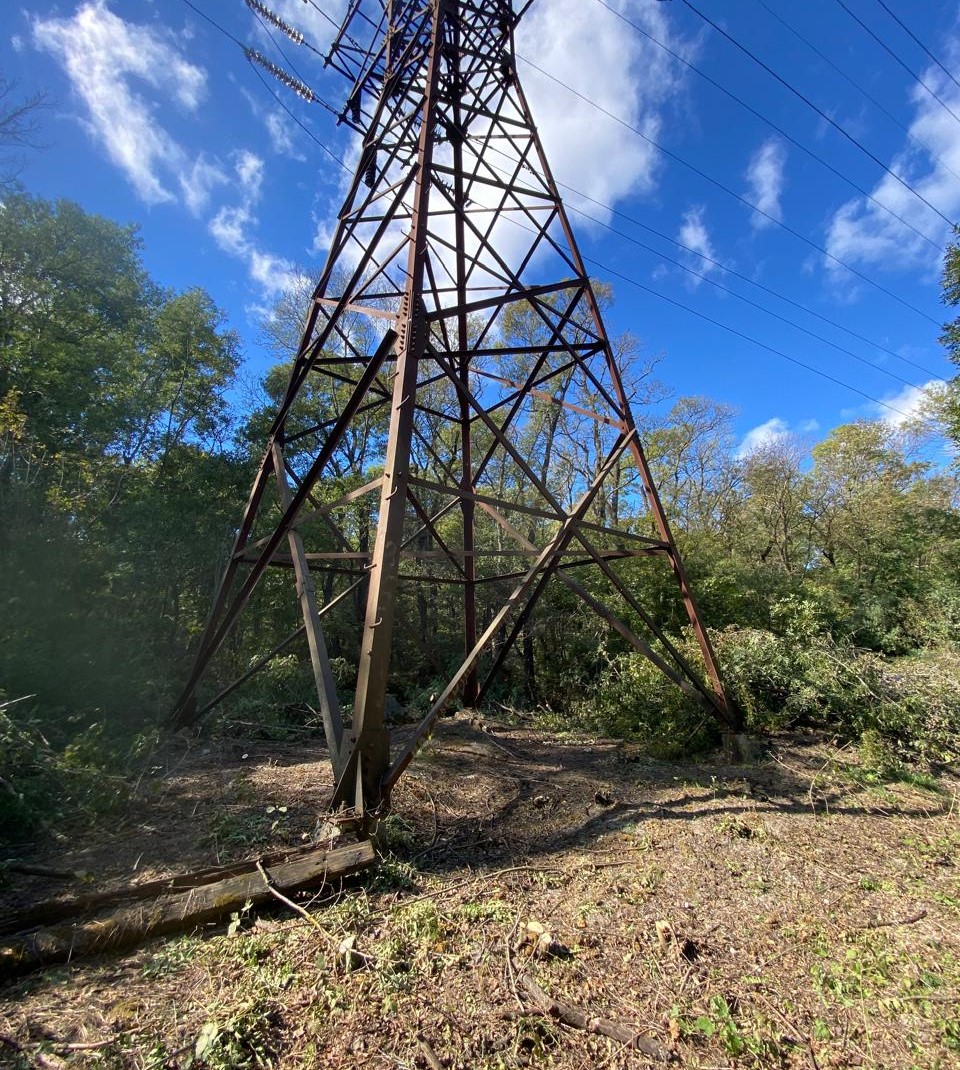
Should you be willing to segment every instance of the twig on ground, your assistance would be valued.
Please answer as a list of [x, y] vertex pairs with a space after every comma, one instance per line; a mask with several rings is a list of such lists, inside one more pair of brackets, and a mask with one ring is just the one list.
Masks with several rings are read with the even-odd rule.
[[774, 1014], [785, 1026], [789, 1031], [804, 1037], [804, 1042], [811, 1064], [811, 1070], [820, 1070], [811, 1039], [802, 1032], [783, 1012], [774, 1002], [766, 997], [763, 993], [758, 991], [756, 995]]
[[443, 1064], [433, 1049], [429, 1044], [422, 1036], [418, 1036], [418, 1046], [422, 1056], [431, 1070], [444, 1070]]
[[504, 941], [505, 955], [506, 975], [510, 989], [520, 1009], [523, 1010], [524, 1006], [518, 991], [517, 986], [516, 974], [512, 963], [511, 946], [513, 940], [519, 926], [521, 916], [519, 912], [510, 931], [506, 936]]
[[635, 1048], [654, 1060], [665, 1063], [673, 1061], [674, 1055], [653, 1039], [643, 1036], [635, 1027], [590, 1014], [576, 1007], [561, 1002], [550, 996], [534, 982], [527, 973], [519, 977], [519, 984], [542, 1012], [573, 1028], [603, 1035], [627, 1046]]
[[312, 915], [305, 909], [291, 900], [272, 885], [267, 872], [261, 862], [257, 860], [256, 867], [263, 881], [265, 887], [272, 896], [305, 919], [308, 923], [327, 938], [332, 939], [326, 931]]
[[909, 925], [916, 923], [923, 919], [927, 916], [927, 910], [921, 907], [918, 911], [904, 918], [887, 920], [878, 919], [868, 922], [859, 928], [866, 930], [884, 927], [893, 927]]
[[55, 1042], [54, 1046], [58, 1051], [71, 1052], [77, 1052], [96, 1051], [107, 1047], [116, 1042], [116, 1037], [94, 1042]]

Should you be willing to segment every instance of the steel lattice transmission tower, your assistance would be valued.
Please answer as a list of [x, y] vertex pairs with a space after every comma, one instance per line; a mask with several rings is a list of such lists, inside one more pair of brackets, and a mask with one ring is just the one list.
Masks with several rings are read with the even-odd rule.
[[[333, 802], [368, 810], [382, 803], [454, 694], [470, 707], [482, 698], [548, 582], [563, 583], [733, 733], [742, 726], [725, 695], [711, 648], [650, 472], [598, 304], [518, 79], [512, 38], [520, 15], [508, 0], [353, 0], [327, 61], [351, 84], [342, 120], [362, 136], [362, 147], [284, 395], [187, 685], [171, 718], [177, 727], [192, 723], [235, 685], [201, 706], [196, 696], [202, 677], [270, 567], [292, 568], [304, 625], [244, 674], [244, 679], [305, 632], [337, 787]], [[464, 657], [410, 742], [393, 754], [384, 718], [398, 603], [405, 584], [450, 583], [461, 593]], [[672, 573], [702, 655], [702, 669], [688, 663], [616, 570], [616, 562], [640, 556], [658, 558]], [[596, 430], [593, 469], [555, 483], [531, 453], [531, 439], [555, 412]], [[324, 638], [322, 617], [353, 599], [364, 607], [353, 715], [342, 717]], [[608, 527], [598, 506], [628, 467], [639, 484], [636, 503], [651, 519], [647, 535]], [[641, 636], [575, 577], [589, 563], [628, 607]], [[334, 478], [359, 437], [366, 444], [364, 482], [344, 492]], [[335, 406], [336, 417], [311, 425], [302, 412], [306, 398], [320, 396]], [[517, 343], [504, 326], [519, 311], [536, 326], [526, 344]], [[372, 548], [351, 520], [363, 499], [376, 527]], [[322, 605], [313, 575], [325, 572]]]

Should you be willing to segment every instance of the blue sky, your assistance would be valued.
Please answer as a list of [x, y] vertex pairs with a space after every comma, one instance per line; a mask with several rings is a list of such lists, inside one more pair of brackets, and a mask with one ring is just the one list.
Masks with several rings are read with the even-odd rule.
[[[518, 36], [519, 68], [558, 180], [565, 186], [581, 246], [595, 274], [614, 283], [617, 299], [607, 326], [639, 335], [647, 354], [663, 356], [656, 373], [676, 394], [703, 394], [736, 407], [738, 433], [747, 444], [788, 430], [813, 437], [858, 416], [900, 418], [862, 396], [748, 341], [747, 336], [908, 413], [916, 405], [917, 387], [952, 372], [937, 343], [938, 325], [950, 316], [938, 300], [942, 248], [960, 211], [960, 35], [957, 3], [886, 4], [948, 70], [941, 69], [876, 0], [690, 0], [536, 0]], [[351, 138], [320, 105], [303, 102], [266, 74], [272, 96], [236, 44], [179, 0], [36, 1], [7, 11], [0, 69], [24, 94], [44, 90], [53, 106], [43, 115], [45, 151], [32, 155], [21, 180], [37, 195], [75, 199], [88, 210], [141, 225], [147, 267], [165, 286], [205, 286], [243, 337], [251, 374], [267, 367], [255, 343], [257, 319], [275, 299], [295, 265], [318, 269], [347, 173], [338, 161], [355, 159]], [[339, 107], [345, 87], [310, 48], [266, 32], [242, 0], [192, 0], [233, 37], [301, 75], [323, 97]], [[274, 0], [270, 5], [324, 53], [337, 20], [345, 0]], [[711, 280], [853, 353], [876, 369], [716, 288]], [[784, 80], [779, 81], [701, 19], [696, 7]], [[681, 57], [760, 113], [760, 119], [676, 58]], [[329, 149], [332, 156], [293, 123], [276, 97]], [[822, 248], [872, 281], [851, 274], [814, 247]], [[688, 274], [664, 257], [689, 265], [706, 279]], [[886, 165], [934, 207], [891, 177]], [[895, 55], [890, 54], [854, 19], [860, 19]], [[816, 56], [789, 27], [824, 53]], [[785, 303], [768, 291], [783, 295], [812, 312]]]

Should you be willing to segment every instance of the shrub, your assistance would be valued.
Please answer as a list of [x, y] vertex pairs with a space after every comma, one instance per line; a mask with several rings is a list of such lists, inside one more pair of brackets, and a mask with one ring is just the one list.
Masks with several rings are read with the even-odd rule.
[[121, 767], [120, 756], [103, 744], [104, 724], [95, 722], [79, 732], [64, 746], [53, 746], [44, 732], [35, 711], [13, 704], [3, 705], [0, 695], [0, 842], [22, 843], [50, 822], [80, 818], [89, 819], [110, 809], [126, 798], [125, 781], [115, 770]]
[[228, 731], [237, 732], [245, 737], [272, 740], [284, 740], [318, 728], [322, 723], [317, 711], [318, 700], [310, 660], [295, 654], [288, 654], [274, 658], [250, 680], [225, 709], [222, 718], [223, 727]]
[[[612, 658], [602, 673], [591, 698], [579, 711], [586, 727], [604, 734], [632, 740], [642, 745], [653, 756], [667, 758], [678, 757], [686, 753], [706, 750], [717, 742], [718, 737], [714, 721], [695, 700], [682, 691], [646, 658], [639, 654], [629, 653]], [[694, 654], [690, 649], [683, 651], [692, 658]]]
[[[867, 750], [888, 752], [896, 759], [949, 762], [960, 758], [960, 654], [945, 651], [896, 659], [838, 644], [828, 635], [801, 624], [782, 635], [759, 629], [731, 628], [716, 635], [717, 657], [730, 699], [744, 711], [750, 732], [767, 731], [800, 724], [828, 728], [847, 741], [867, 740]], [[581, 712], [589, 728], [637, 741], [655, 755], [668, 756], [701, 750], [716, 742], [715, 726], [701, 708], [640, 654], [630, 653], [611, 658], [592, 696]], [[683, 653], [696, 666], [700, 655], [689, 637], [682, 643]]]

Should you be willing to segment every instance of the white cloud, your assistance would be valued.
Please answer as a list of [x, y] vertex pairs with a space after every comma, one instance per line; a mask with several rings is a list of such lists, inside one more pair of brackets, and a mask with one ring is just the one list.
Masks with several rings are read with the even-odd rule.
[[273, 151], [299, 161], [304, 161], [305, 157], [297, 150], [290, 123], [282, 111], [271, 111], [266, 114], [265, 123]]
[[[911, 136], [929, 148], [929, 155], [908, 141], [888, 165], [903, 177], [927, 200], [951, 219], [960, 217], [960, 130], [960, 123], [918, 85], [912, 93], [914, 117], [910, 125]], [[933, 273], [939, 269], [941, 255], [939, 250], [899, 222], [877, 205], [862, 198], [854, 198], [843, 205], [834, 215], [828, 228], [827, 249], [833, 256], [855, 265], [876, 265], [900, 270], [921, 268]], [[917, 197], [890, 175], [884, 175], [871, 192], [873, 197], [940, 245], [950, 237], [950, 228]], [[937, 68], [923, 71], [922, 77], [955, 112], [960, 112], [960, 90]], [[956, 56], [958, 41], [947, 42], [946, 51]], [[844, 270], [829, 260], [826, 264], [834, 274]]]
[[[683, 220], [677, 239], [679, 243], [686, 247], [692, 253], [684, 253], [684, 259], [691, 268], [702, 276], [706, 276], [713, 272], [722, 272], [721, 268], [715, 263], [717, 259], [704, 218], [705, 210], [704, 206], [693, 206], [684, 213]], [[696, 289], [704, 280], [693, 275], [686, 274], [686, 283], [689, 288]]]
[[208, 160], [202, 153], [189, 168], [184, 168], [178, 176], [178, 181], [184, 197], [185, 204], [191, 213], [198, 215], [207, 208], [212, 190], [228, 181], [228, 177], [219, 162]]
[[295, 275], [294, 265], [290, 261], [259, 248], [251, 235], [257, 224], [255, 208], [261, 194], [264, 169], [264, 160], [247, 150], [240, 150], [235, 157], [235, 170], [241, 193], [240, 204], [222, 207], [208, 223], [209, 232], [222, 250], [245, 261], [249, 276], [268, 300], [273, 300], [292, 285]]
[[932, 418], [931, 410], [936, 396], [947, 388], [944, 380], [934, 379], [920, 386], [905, 386], [900, 392], [882, 399], [886, 404], [875, 406], [875, 415], [890, 427], [899, 428], [931, 422]]
[[736, 458], [743, 459], [756, 452], [764, 450], [789, 440], [799, 435], [813, 434], [821, 428], [816, 419], [805, 420], [793, 427], [780, 417], [774, 417], [747, 431], [736, 452]]
[[23, 52], [24, 44], [22, 37], [17, 34], [11, 35], [10, 42], [11, 46], [15, 52]]
[[780, 201], [784, 185], [784, 172], [786, 160], [786, 149], [777, 138], [770, 138], [751, 157], [745, 176], [749, 185], [749, 199], [767, 215], [751, 214], [751, 225], [756, 229], [763, 229], [782, 219], [782, 209]]
[[[677, 99], [685, 85], [682, 66], [658, 46], [641, 37], [620, 20], [597, 5], [579, 0], [540, 0], [519, 24], [516, 51], [655, 140], [662, 131], [664, 106]], [[651, 194], [656, 188], [660, 164], [658, 150], [521, 61], [517, 68], [557, 179], [608, 205], [631, 193]], [[690, 50], [673, 35], [665, 7], [642, 0], [612, 0], [612, 6], [682, 55]], [[606, 221], [605, 214], [592, 203], [582, 203], [585, 211]], [[563, 189], [565, 199], [575, 206], [579, 199]]]
[[736, 456], [742, 458], [760, 450], [780, 442], [789, 437], [790, 431], [788, 424], [782, 419], [778, 417], [774, 417], [748, 431], [744, 437], [737, 451]]
[[305, 161], [306, 157], [298, 146], [297, 136], [291, 119], [279, 107], [265, 105], [266, 96], [262, 99], [244, 89], [239, 90], [255, 117], [263, 123], [269, 137], [271, 147], [274, 153], [301, 162]]
[[257, 201], [260, 195], [264, 171], [264, 161], [250, 150], [239, 150], [236, 159], [236, 171], [245, 195], [252, 201]]
[[[679, 102], [685, 87], [684, 67], [656, 45], [640, 36], [614, 14], [582, 0], [538, 0], [521, 22], [517, 32], [518, 73], [556, 180], [600, 202], [612, 205], [629, 194], [654, 195], [660, 176], [661, 160], [657, 149], [523, 61], [523, 56], [651, 138], [659, 139], [668, 107]], [[493, 212], [500, 206], [501, 192], [494, 186], [478, 182], [470, 192], [470, 222], [483, 234], [492, 226], [490, 243], [507, 263], [520, 264], [530, 250], [530, 230], [516, 213], [506, 212], [494, 223]], [[693, 55], [690, 44], [678, 38], [671, 29], [671, 17], [665, 9], [646, 0], [610, 0], [613, 7], [682, 54]], [[452, 271], [446, 248], [453, 236], [454, 220], [450, 215], [432, 218], [434, 262]], [[512, 179], [517, 152], [500, 137], [493, 139], [488, 161], [493, 170]], [[314, 253], [328, 248], [338, 217], [318, 204]], [[581, 209], [604, 224], [610, 213], [560, 186], [568, 207]], [[570, 267], [545, 243], [541, 243], [533, 258], [538, 270], [549, 270], [544, 261], [554, 256], [554, 266], [567, 273]], [[491, 283], [497, 271], [485, 268], [492, 258], [473, 271], [472, 284], [478, 286]], [[381, 241], [382, 253], [402, 239], [402, 228], [391, 228]], [[352, 140], [343, 160], [351, 173], [358, 157], [359, 141]], [[565, 239], [558, 222], [552, 222], [551, 237], [562, 248]], [[483, 119], [472, 130], [474, 146], [483, 144]], [[435, 158], [449, 164], [449, 146], [440, 145]], [[280, 12], [297, 26], [292, 0]], [[350, 244], [341, 254], [348, 264], [360, 248]], [[578, 231], [590, 225], [574, 212], [572, 222]], [[534, 212], [545, 218], [542, 201], [529, 200]], [[478, 242], [468, 231], [467, 242], [471, 255]], [[517, 114], [509, 101], [504, 107], [508, 120]], [[350, 174], [343, 174], [340, 182], [349, 182]]]
[[[164, 101], [173, 100], [186, 110], [194, 112], [206, 94], [206, 72], [183, 58], [168, 32], [124, 21], [109, 10], [103, 0], [82, 4], [71, 18], [35, 18], [32, 29], [34, 45], [54, 55], [62, 65], [74, 90], [87, 107], [87, 124], [93, 136], [101, 142], [111, 160], [124, 171], [140, 197], [149, 205], [176, 200], [169, 186], [171, 177], [180, 183], [188, 200], [197, 205], [203, 201], [202, 182], [180, 146], [156, 120], [156, 107], [132, 87], [134, 78], [159, 93]], [[206, 172], [207, 188], [212, 173]]]

